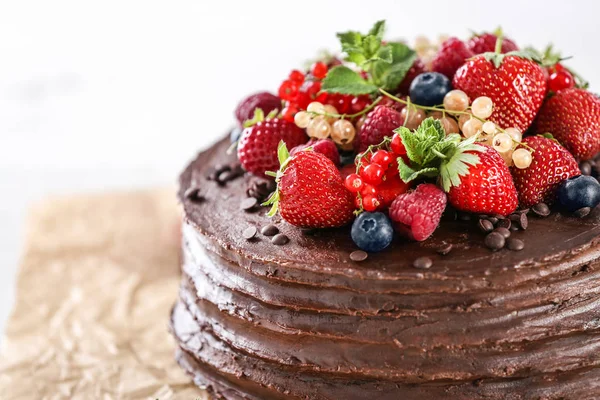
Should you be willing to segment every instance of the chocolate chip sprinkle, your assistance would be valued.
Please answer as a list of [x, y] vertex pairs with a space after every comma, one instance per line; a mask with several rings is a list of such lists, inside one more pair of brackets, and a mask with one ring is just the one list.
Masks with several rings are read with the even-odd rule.
[[241, 202], [240, 207], [241, 209], [245, 211], [249, 211], [253, 209], [258, 204], [258, 200], [256, 198], [252, 197], [248, 197]]
[[577, 210], [573, 213], [574, 215], [575, 216], [579, 218], [583, 218], [587, 216], [591, 212], [591, 208], [589, 207], [584, 207]]
[[506, 228], [507, 230], [511, 227], [512, 223], [510, 219], [501, 219], [500, 221], [499, 219], [497, 226], [502, 228]]
[[505, 244], [505, 237], [501, 234], [495, 231], [488, 234], [485, 239], [485, 246], [494, 251], [499, 250], [503, 248]]
[[542, 217], [546, 217], [550, 214], [550, 210], [548, 206], [544, 203], [538, 203], [532, 207], [532, 211], [538, 216]]
[[189, 200], [199, 202], [204, 200], [204, 198], [200, 193], [200, 189], [197, 187], [192, 186], [187, 189], [184, 194], [184, 197]]
[[276, 183], [271, 180], [262, 180], [254, 179], [250, 184], [246, 192], [249, 197], [254, 197], [261, 202], [267, 199], [272, 192], [276, 189]]
[[349, 256], [352, 261], [359, 262], [363, 261], [368, 258], [368, 253], [364, 251], [360, 250], [356, 250], [356, 251], [351, 252]]
[[510, 237], [511, 233], [508, 228], [502, 227], [498, 227], [493, 231], [503, 236], [503, 238], [507, 238]]
[[279, 233], [272, 237], [271, 242], [275, 245], [284, 245], [288, 243], [289, 242], [289, 238], [285, 234]]
[[439, 247], [436, 251], [438, 254], [442, 255], [446, 255], [450, 253], [453, 248], [453, 245], [449, 243]]
[[425, 257], [420, 257], [413, 261], [413, 267], [417, 268], [418, 269], [428, 269], [432, 266], [433, 262], [431, 258], [427, 257], [423, 256]]
[[273, 236], [280, 232], [279, 231], [278, 227], [273, 224], [269, 224], [261, 228], [261, 234], [265, 235], [266, 236]]
[[524, 247], [524, 243], [522, 240], [514, 238], [509, 238], [506, 243], [506, 247], [511, 250], [515, 251], [519, 251], [523, 249]]
[[510, 215], [510, 219], [513, 223], [513, 225], [517, 225], [520, 229], [526, 230], [528, 226], [528, 218], [526, 214], [524, 213], [514, 213]]
[[253, 239], [256, 236], [257, 232], [257, 228], [253, 226], [249, 226], [251, 227], [246, 228], [242, 233], [243, 238], [247, 240]]
[[494, 229], [494, 225], [487, 219], [479, 219], [478, 224], [478, 226], [481, 231], [485, 233], [489, 233], [490, 232]]
[[494, 217], [488, 217], [487, 219], [494, 225], [496, 225], [498, 222], [498, 217], [497, 219], [494, 215]]

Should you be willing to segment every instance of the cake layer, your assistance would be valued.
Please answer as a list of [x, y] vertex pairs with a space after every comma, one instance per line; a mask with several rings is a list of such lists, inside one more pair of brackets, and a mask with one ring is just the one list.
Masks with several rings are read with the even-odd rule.
[[[524, 252], [504, 250], [494, 253], [483, 247], [481, 233], [468, 221], [445, 222], [426, 243], [396, 241], [392, 247], [359, 263], [351, 261], [348, 254], [355, 250], [347, 229], [325, 230], [309, 235], [277, 219], [271, 221], [262, 210], [247, 213], [239, 207], [251, 178], [247, 176], [222, 185], [204, 178], [213, 165], [234, 162], [234, 158], [225, 154], [228, 144], [225, 140], [200, 155], [182, 174], [180, 194], [185, 210], [183, 258], [184, 272], [180, 302], [174, 310], [172, 325], [181, 347], [179, 360], [191, 374], [225, 398], [293, 399], [428, 398], [594, 398], [600, 395], [600, 306], [600, 210], [581, 220], [555, 214], [545, 219], [530, 219], [528, 231], [512, 233], [527, 242]], [[286, 246], [275, 246], [263, 235], [248, 242], [240, 233], [249, 226], [261, 227], [273, 221], [291, 240]], [[411, 267], [415, 258], [422, 256], [433, 258], [433, 266], [426, 271]], [[190, 186], [199, 187], [205, 201], [191, 201], [183, 195]], [[448, 256], [437, 255], [434, 249], [449, 242], [455, 246]]]

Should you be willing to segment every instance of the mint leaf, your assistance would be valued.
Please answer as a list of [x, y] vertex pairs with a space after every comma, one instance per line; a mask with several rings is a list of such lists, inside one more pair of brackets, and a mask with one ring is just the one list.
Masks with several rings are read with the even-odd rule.
[[381, 40], [373, 36], [369, 35], [364, 38], [363, 43], [363, 52], [368, 60], [372, 60], [376, 57], [379, 50], [381, 46]]
[[[373, 66], [372, 71], [371, 71], [375, 82], [376, 82], [386, 90], [395, 90], [402, 81], [414, 63], [417, 58], [416, 52], [411, 49], [406, 45], [402, 43], [397, 43], [391, 42], [384, 47], [388, 48], [391, 53], [391, 63], [385, 62], [380, 62]], [[387, 61], [383, 56], [381, 59]]]
[[368, 34], [377, 38], [381, 41], [385, 32], [385, 20], [380, 20], [379, 22], [378, 20], [370, 30]]
[[375, 92], [378, 88], [374, 85], [366, 81], [356, 72], [345, 66], [336, 66], [330, 70], [325, 78], [322, 82], [322, 90], [326, 92], [356, 95], [367, 94]]

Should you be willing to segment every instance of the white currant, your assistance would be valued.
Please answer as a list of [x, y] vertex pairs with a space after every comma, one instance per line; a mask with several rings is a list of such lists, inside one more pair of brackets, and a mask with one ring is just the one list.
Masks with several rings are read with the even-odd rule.
[[482, 96], [475, 99], [471, 105], [472, 114], [479, 118], [484, 119], [488, 118], [492, 114], [493, 108], [493, 102], [488, 96]]

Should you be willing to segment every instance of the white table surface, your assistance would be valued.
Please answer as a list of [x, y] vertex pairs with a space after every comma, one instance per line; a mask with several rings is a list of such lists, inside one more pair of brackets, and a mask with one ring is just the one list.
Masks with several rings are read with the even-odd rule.
[[274, 90], [287, 73], [321, 48], [337, 49], [334, 32], [349, 29], [366, 30], [375, 20], [385, 18], [389, 21], [389, 37], [412, 37], [424, 33], [432, 37], [445, 32], [466, 38], [470, 29], [479, 31], [500, 26], [521, 45], [554, 43], [568, 55], [577, 56], [569, 63], [592, 82], [592, 88], [600, 89], [597, 6], [595, 1], [504, 1], [500, 4], [467, 0], [415, 2], [383, 1], [223, 1], [129, 2], [117, 1], [17, 1], [0, 3], [0, 332], [11, 308], [16, 267], [23, 243], [23, 219], [32, 201], [42, 201], [47, 195], [144, 187], [172, 184], [179, 172], [196, 151], [212, 142], [232, 124], [232, 111], [241, 96], [263, 88]]

